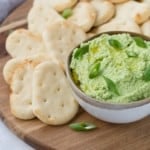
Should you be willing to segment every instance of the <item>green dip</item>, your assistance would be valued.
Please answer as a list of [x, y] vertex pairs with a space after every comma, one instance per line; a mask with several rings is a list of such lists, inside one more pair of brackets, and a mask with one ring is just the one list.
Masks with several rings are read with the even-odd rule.
[[75, 49], [72, 56], [71, 61], [70, 67], [72, 71], [72, 76], [75, 82], [79, 87], [82, 91], [91, 97], [95, 98], [100, 101], [103, 101], [113, 103], [128, 103], [133, 101], [137, 101], [142, 99], [150, 97], [150, 41], [145, 41], [139, 37], [133, 37], [128, 34], [123, 33], [119, 34], [112, 35], [104, 34], [90, 41], [81, 44], [80, 47]]

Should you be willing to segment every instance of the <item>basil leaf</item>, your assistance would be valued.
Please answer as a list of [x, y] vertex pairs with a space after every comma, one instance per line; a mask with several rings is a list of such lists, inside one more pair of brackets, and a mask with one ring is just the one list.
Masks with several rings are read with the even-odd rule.
[[80, 122], [78, 123], [73, 123], [69, 125], [70, 128], [76, 131], [88, 131], [96, 128], [96, 125], [92, 124], [94, 123], [84, 122]]
[[72, 9], [68, 8], [64, 10], [61, 15], [62, 15], [63, 18], [67, 19], [68, 18], [73, 14]]
[[103, 76], [107, 84], [107, 86], [109, 90], [117, 95], [120, 95], [117, 88], [115, 83], [110, 79], [104, 76]]
[[111, 46], [117, 49], [122, 49], [122, 44], [117, 40], [113, 39], [109, 39], [108, 41]]
[[100, 73], [100, 62], [99, 61], [91, 65], [91, 67], [89, 69], [89, 78], [92, 78], [90, 79], [97, 77]]
[[143, 80], [148, 81], [150, 81], [150, 66], [148, 67], [144, 70], [143, 76]]
[[83, 45], [83, 46], [77, 49], [74, 55], [74, 58], [78, 59], [82, 57], [83, 55], [89, 51], [89, 45]]
[[134, 40], [137, 46], [144, 48], [147, 48], [147, 46], [144, 40], [140, 37], [133, 37]]

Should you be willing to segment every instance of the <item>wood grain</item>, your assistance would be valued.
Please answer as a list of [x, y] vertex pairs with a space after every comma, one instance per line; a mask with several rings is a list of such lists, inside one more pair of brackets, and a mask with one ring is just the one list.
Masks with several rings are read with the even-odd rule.
[[[91, 116], [81, 109], [78, 114], [71, 122], [86, 121], [92, 122], [97, 125], [97, 129], [89, 132], [76, 132], [71, 130], [68, 126], [68, 124], [61, 126], [49, 126], [44, 124], [37, 119], [26, 121], [21, 120], [17, 119], [12, 115], [10, 111], [9, 100], [9, 92], [10, 94], [9, 88], [4, 81], [2, 74], [2, 70], [4, 65], [10, 58], [5, 50], [5, 42], [8, 32], [4, 32], [6, 33], [0, 34], [0, 116], [7, 126], [16, 134], [26, 142], [33, 146], [35, 148], [41, 150], [150, 150], [150, 116], [140, 121], [131, 124], [119, 125], [107, 123], [96, 119]], [[9, 16], [10, 20], [9, 19], [5, 21], [5, 24], [12, 21], [17, 20], [16, 18], [22, 18], [27, 14], [26, 10], [28, 10], [30, 2], [28, 1], [23, 5], [27, 6], [24, 10], [26, 11], [21, 10], [25, 15], [21, 14], [21, 17], [18, 16], [18, 10]]]

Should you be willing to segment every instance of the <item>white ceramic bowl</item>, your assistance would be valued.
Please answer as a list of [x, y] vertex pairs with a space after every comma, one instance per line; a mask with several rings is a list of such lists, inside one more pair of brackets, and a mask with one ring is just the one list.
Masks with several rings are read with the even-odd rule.
[[[78, 102], [83, 109], [93, 116], [104, 121], [114, 123], [129, 123], [137, 121], [147, 116], [150, 116], [150, 98], [149, 98], [142, 100], [133, 102], [126, 104], [114, 104], [97, 101], [95, 99], [88, 96], [80, 90], [76, 84], [74, 82], [71, 75], [71, 71], [69, 65], [70, 67], [70, 62], [72, 54], [73, 51], [72, 51], [69, 56], [68, 58], [66, 70], [67, 76], [75, 97]], [[111, 34], [124, 33], [128, 33], [134, 36], [137, 35], [142, 37], [143, 39], [148, 40], [150, 41], [150, 38], [144, 36], [139, 34], [128, 32], [118, 31], [120, 32], [106, 32], [104, 33]], [[101, 35], [102, 33], [98, 35], [89, 39], [90, 40], [96, 37]], [[88, 41], [87, 39], [86, 43]]]

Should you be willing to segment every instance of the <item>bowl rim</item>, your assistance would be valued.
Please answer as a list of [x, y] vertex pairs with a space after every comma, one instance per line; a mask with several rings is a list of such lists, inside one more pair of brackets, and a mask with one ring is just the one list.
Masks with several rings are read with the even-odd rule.
[[[118, 110], [122, 109], [127, 109], [137, 107], [139, 107], [150, 103], [150, 98], [146, 98], [142, 100], [130, 102], [131, 103], [113, 103], [101, 101], [98, 100], [89, 96], [82, 91], [75, 83], [72, 78], [70, 66], [70, 63], [71, 59], [74, 49], [79, 48], [79, 47], [81, 43], [73, 49], [71, 51], [67, 58], [66, 71], [67, 77], [71, 86], [72, 89], [75, 94], [81, 99], [87, 103], [92, 105], [96, 107], [98, 107], [110, 109], [118, 109]], [[106, 32], [103, 32], [92, 37], [82, 42], [83, 43], [87, 42], [104, 34], [108, 34], [110, 35], [117, 34], [121, 34], [126, 33], [131, 35], [132, 36], [139, 36], [146, 40], [150, 41], [150, 37], [137, 33], [125, 31], [110, 31]]]

